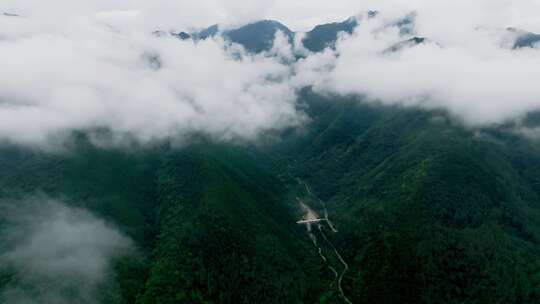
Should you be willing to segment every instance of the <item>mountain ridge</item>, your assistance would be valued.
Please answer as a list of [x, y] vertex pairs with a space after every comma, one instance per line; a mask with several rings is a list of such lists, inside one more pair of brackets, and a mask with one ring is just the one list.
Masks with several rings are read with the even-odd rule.
[[[353, 16], [341, 21], [322, 24], [314, 26], [311, 30], [304, 32], [295, 32], [279, 21], [273, 20], [262, 20], [250, 22], [244, 25], [222, 30], [219, 25], [215, 24], [199, 31], [189, 32], [184, 31], [177, 33], [171, 31], [172, 35], [184, 40], [204, 40], [219, 35], [229, 42], [242, 45], [248, 52], [255, 54], [268, 51], [272, 48], [275, 35], [278, 31], [283, 33], [292, 46], [296, 42], [294, 37], [300, 34], [304, 37], [300, 40], [301, 46], [314, 53], [320, 52], [327, 48], [334, 48], [341, 34], [351, 35], [364, 19], [377, 18], [378, 11], [370, 11], [365, 15]], [[429, 37], [416, 36], [415, 24], [416, 14], [413, 12], [389, 24], [390, 27], [397, 27], [401, 36], [408, 38], [387, 49], [389, 50], [398, 51], [406, 44], [416, 45], [431, 41]], [[507, 31], [516, 35], [512, 44], [512, 49], [533, 48], [540, 40], [540, 34], [509, 27]], [[164, 33], [159, 30], [155, 33]]]

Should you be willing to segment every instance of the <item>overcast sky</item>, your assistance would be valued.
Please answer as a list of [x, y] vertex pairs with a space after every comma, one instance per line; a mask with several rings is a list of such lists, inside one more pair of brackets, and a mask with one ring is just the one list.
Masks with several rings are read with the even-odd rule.
[[540, 30], [540, 21], [538, 15], [540, 8], [540, 1], [536, 0], [411, 0], [407, 1], [385, 0], [360, 1], [356, 0], [252, 0], [248, 1], [238, 0], [155, 0], [151, 1], [141, 0], [95, 0], [91, 1], [51, 0], [47, 1], [35, 0], [4, 0], [0, 9], [30, 16], [46, 15], [53, 16], [69, 16], [98, 14], [105, 18], [114, 19], [119, 22], [142, 25], [149, 27], [177, 27], [196, 26], [200, 27], [216, 23], [241, 23], [253, 20], [268, 18], [280, 20], [295, 30], [306, 30], [319, 23], [341, 20], [366, 10], [377, 10], [394, 13], [402, 13], [407, 11], [416, 10], [428, 20], [439, 20], [430, 25], [451, 21], [456, 23], [467, 22], [477, 22], [489, 25], [507, 23], [503, 25], [527, 26], [532, 29]]
[[[511, 50], [506, 27], [515, 27], [540, 33], [540, 0], [412, 0], [408, 1], [288, 0], [261, 1], [219, 0], [176, 1], [170, 0], [106, 0], [84, 1], [60, 0], [3, 0], [0, 11], [19, 14], [21, 18], [0, 15], [0, 138], [22, 143], [43, 143], [69, 130], [106, 127], [118, 134], [130, 134], [143, 141], [202, 131], [224, 140], [256, 138], [260, 131], [302, 124], [305, 118], [295, 107], [297, 90], [303, 85], [314, 85], [318, 90], [341, 94], [361, 94], [391, 104], [395, 103], [445, 108], [471, 125], [489, 124], [517, 118], [528, 111], [539, 109], [540, 58], [538, 49]], [[291, 55], [291, 47], [282, 39], [276, 41], [276, 49], [270, 54], [249, 57], [236, 47], [225, 48], [223, 40], [213, 39], [200, 43], [150, 35], [156, 29], [185, 29], [218, 23], [228, 26], [238, 25], [254, 20], [268, 18], [280, 20], [295, 30], [308, 30], [316, 24], [343, 20], [371, 9], [380, 10], [380, 16], [372, 21], [363, 21], [355, 33], [339, 42], [336, 52], [328, 51], [322, 54], [310, 54], [307, 59], [289, 66], [281, 57]], [[415, 35], [430, 38], [431, 42], [393, 55], [383, 55], [382, 50], [413, 36], [400, 36], [396, 29], [386, 26], [412, 11], [416, 12]]]

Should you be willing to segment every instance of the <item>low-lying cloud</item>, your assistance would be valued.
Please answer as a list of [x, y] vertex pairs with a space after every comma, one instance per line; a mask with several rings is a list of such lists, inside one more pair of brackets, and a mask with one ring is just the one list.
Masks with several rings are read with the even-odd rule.
[[[383, 0], [374, 3], [340, 0], [330, 8], [327, 1], [294, 2], [277, 0], [268, 2], [258, 1], [245, 5], [236, 0], [221, 1], [207, 0], [185, 3], [159, 0], [152, 5], [136, 0], [86, 2], [76, 6], [65, 0], [55, 0], [45, 5], [39, 1], [7, 1], [9, 13], [19, 13], [21, 17], [0, 15], [0, 139], [25, 144], [42, 144], [75, 130], [107, 129], [120, 136], [126, 135], [142, 142], [178, 137], [200, 132], [221, 140], [254, 139], [262, 132], [300, 124], [305, 119], [296, 107], [296, 92], [304, 86], [312, 86], [318, 91], [349, 95], [364, 95], [387, 104], [398, 104], [445, 109], [469, 125], [488, 125], [518, 118], [527, 112], [540, 108], [540, 90], [536, 82], [540, 75], [540, 50], [530, 48], [512, 49], [510, 27], [540, 32], [540, 22], [537, 17], [540, 4], [533, 0], [481, 0], [473, 2], [464, 0], [409, 1], [405, 3]], [[328, 16], [349, 16], [369, 9], [380, 10], [377, 18], [363, 18], [354, 34], [341, 38], [336, 47], [295, 62], [295, 55], [302, 47], [290, 47], [287, 40], [278, 35], [273, 49], [267, 54], [252, 56], [218, 38], [197, 42], [150, 34], [156, 29], [186, 30], [189, 23], [199, 26], [216, 23], [236, 24], [266, 17], [289, 21], [297, 14], [301, 24], [325, 22]], [[385, 26], [412, 11], [416, 13], [414, 32], [404, 36], [396, 27]], [[414, 36], [429, 38], [428, 42], [393, 52], [383, 51]], [[299, 3], [309, 9], [298, 13]], [[200, 16], [195, 23], [192, 16]]]
[[2, 69], [0, 80], [0, 137], [19, 143], [43, 143], [52, 135], [71, 130], [105, 128], [121, 134], [130, 134], [141, 142], [198, 132], [207, 133], [219, 139], [252, 138], [264, 130], [297, 124], [299, 119], [294, 106], [294, 90], [287, 81], [290, 69], [277, 59], [263, 56], [244, 56], [241, 49], [227, 48], [221, 39], [211, 39], [196, 43], [165, 36], [158, 37], [150, 32], [137, 32], [125, 31], [94, 19], [80, 18], [61, 27], [51, 26], [30, 18], [6, 18], [2, 22], [7, 25], [6, 30], [0, 29], [0, 65]]
[[131, 249], [131, 241], [118, 231], [85, 210], [69, 207], [57, 201], [45, 199], [32, 199], [27, 201], [12, 203], [2, 203], [1, 207], [3, 224], [0, 233], [0, 272], [11, 273], [11, 280], [0, 292], [0, 302], [8, 304], [24, 304], [55, 303], [59, 304], [78, 303], [88, 304], [99, 303], [100, 292], [99, 287], [111, 279], [110, 264], [112, 258], [126, 252]]
[[540, 50], [531, 48], [513, 49], [514, 35], [505, 28], [494, 28], [470, 27], [468, 33], [464, 31], [460, 39], [436, 34], [427, 36], [423, 26], [416, 26], [414, 35], [428, 38], [425, 43], [408, 45], [394, 52], [384, 51], [414, 36], [404, 35], [395, 27], [387, 27], [393, 21], [382, 14], [378, 17], [369, 20], [365, 18], [355, 32], [339, 41], [335, 50], [313, 55], [298, 64], [296, 81], [301, 85], [314, 85], [316, 90], [347, 95], [362, 95], [387, 104], [396, 104], [445, 109], [469, 125], [487, 125], [517, 118], [529, 111], [540, 110], [540, 88], [537, 81], [540, 77]]

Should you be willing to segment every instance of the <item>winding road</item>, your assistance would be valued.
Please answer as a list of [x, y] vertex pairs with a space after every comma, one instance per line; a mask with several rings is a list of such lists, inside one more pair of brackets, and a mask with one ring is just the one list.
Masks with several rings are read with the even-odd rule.
[[333, 244], [330, 241], [322, 230], [323, 229], [322, 224], [318, 226], [321, 234], [325, 240], [331, 247], [338, 258], [344, 267], [344, 268], [340, 275], [339, 276], [337, 283], [338, 289], [344, 301], [349, 304], [353, 303], [346, 297], [342, 288], [342, 281], [344, 276], [348, 270], [349, 268], [348, 264], [347, 264]]
[[[324, 227], [323, 223], [326, 222], [331, 231], [334, 233], [338, 232], [329, 219], [325, 203], [315, 195], [311, 191], [308, 185], [303, 181], [297, 178], [298, 182], [304, 185], [305, 188], [308, 195], [318, 201], [322, 208], [324, 214], [324, 218], [320, 218], [319, 214], [312, 209], [304, 202], [300, 198], [296, 198], [301, 208], [305, 213], [297, 223], [306, 225], [309, 237], [312, 239], [314, 245], [317, 249], [320, 257], [330, 270], [334, 273], [339, 293], [343, 300], [348, 304], [352, 304], [345, 294], [342, 287], [342, 282], [343, 278], [349, 269], [348, 265], [332, 242], [328, 238], [324, 232]], [[320, 246], [316, 236], [311, 231], [311, 225], [317, 225], [319, 231], [325, 241], [332, 249], [338, 259], [343, 266], [343, 270], [339, 275], [335, 268], [329, 265], [327, 257], [325, 257]]]

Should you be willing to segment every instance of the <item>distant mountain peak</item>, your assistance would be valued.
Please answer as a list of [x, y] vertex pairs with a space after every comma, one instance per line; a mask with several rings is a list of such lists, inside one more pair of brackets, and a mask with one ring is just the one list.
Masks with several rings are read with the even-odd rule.
[[196, 33], [194, 33], [190, 36], [196, 37], [194, 38], [202, 40], [216, 36], [219, 32], [220, 30], [218, 25], [216, 24], [214, 24]]
[[415, 28], [416, 24], [415, 23], [417, 15], [417, 13], [413, 11], [406, 15], [402, 18], [398, 20], [393, 24], [392, 25], [398, 27], [400, 32], [400, 35], [404, 36], [407, 35], [411, 35], [415, 33]]
[[271, 27], [282, 30], [288, 32], [292, 32], [287, 26], [280, 22], [275, 20], [269, 19], [264, 19], [262, 20], [261, 20], [250, 22], [236, 29], [238, 29], [243, 27], [256, 26], [263, 26], [271, 28]]
[[288, 27], [278, 21], [270, 20], [262, 20], [260, 21], [252, 22], [237, 28], [223, 31], [222, 35], [227, 40], [242, 45], [248, 52], [257, 53], [270, 50], [273, 46], [275, 36], [278, 31], [281, 32], [292, 42], [294, 34]]
[[224, 33], [229, 33], [239, 31], [253, 31], [266, 32], [270, 32], [274, 33], [279, 30], [285, 34], [291, 34], [294, 32], [287, 27], [287, 26], [276, 20], [272, 20], [264, 19], [265, 20], [254, 21], [238, 27], [229, 29], [224, 31]]
[[[221, 36], [227, 41], [242, 45], [249, 53], [259, 53], [265, 51], [269, 51], [273, 46], [275, 36], [278, 31], [282, 32], [289, 40], [292, 44], [296, 33], [279, 21], [266, 19], [251, 22], [237, 27], [230, 28], [222, 28], [216, 24], [199, 31], [189, 32], [169, 33], [183, 40], [191, 39], [196, 40], [203, 40], [217, 36]], [[370, 10], [360, 14], [352, 16], [340, 22], [334, 22], [316, 25], [315, 27], [306, 33], [302, 40], [303, 47], [312, 52], [320, 52], [327, 48], [334, 48], [336, 43], [339, 38], [341, 33], [352, 34], [356, 28], [364, 20], [375, 18], [380, 14], [375, 10]], [[388, 27], [398, 27], [401, 36], [410, 36], [415, 35], [415, 26], [416, 12], [410, 12], [410, 13], [395, 21], [386, 25]]]
[[379, 11], [375, 10], [369, 10], [367, 13], [368, 18], [372, 18], [377, 16], [379, 13]]
[[354, 30], [359, 24], [359, 18], [355, 16], [352, 16], [341, 22], [336, 22], [318, 25], [314, 27], [311, 31], [307, 32], [305, 37], [302, 42], [307, 49], [313, 52], [318, 52], [323, 50], [328, 47], [334, 47], [340, 33], [344, 32], [345, 33], [352, 34]]
[[532, 48], [539, 43], [540, 43], [540, 34], [538, 34], [519, 29], [512, 27], [510, 27], [506, 30], [515, 36], [513, 44], [513, 49], [527, 48]]
[[202, 30], [190, 33], [186, 32], [181, 32], [174, 35], [183, 40], [191, 39], [196, 40], [203, 40], [220, 35], [226, 40], [230, 42], [242, 45], [248, 52], [257, 53], [270, 50], [272, 48], [275, 36], [278, 31], [282, 32], [288, 37], [291, 42], [294, 34], [286, 25], [274, 20], [261, 20], [248, 23], [234, 28], [222, 29], [216, 24]]
[[[249, 53], [258, 53], [270, 50], [273, 46], [275, 36], [278, 31], [282, 32], [293, 45], [296, 33], [280, 22], [275, 20], [259, 20], [235, 27], [228, 27], [222, 28], [216, 24], [199, 31], [174, 33], [169, 33], [183, 40], [192, 39], [196, 41], [218, 36], [222, 37], [226, 41], [242, 45]], [[352, 34], [361, 23], [379, 16], [379, 11], [370, 10], [350, 17], [340, 22], [334, 22], [317, 25], [305, 34], [301, 42], [304, 48], [314, 53], [320, 52], [327, 48], [334, 49], [341, 34]], [[384, 23], [382, 29], [396, 28], [403, 40], [397, 42], [386, 49], [384, 53], [399, 51], [406, 48], [426, 43], [432, 43], [441, 46], [425, 37], [418, 36], [416, 26], [417, 12], [413, 11], [407, 14]], [[530, 32], [510, 27], [505, 29], [508, 34], [505, 39], [508, 48], [518, 49], [527, 47], [534, 48], [540, 43], [540, 34]]]
[[415, 37], [399, 42], [395, 44], [383, 51], [383, 54], [395, 53], [396, 52], [419, 45], [424, 44], [431, 42], [431, 40], [424, 37], [419, 37], [415, 36]]

